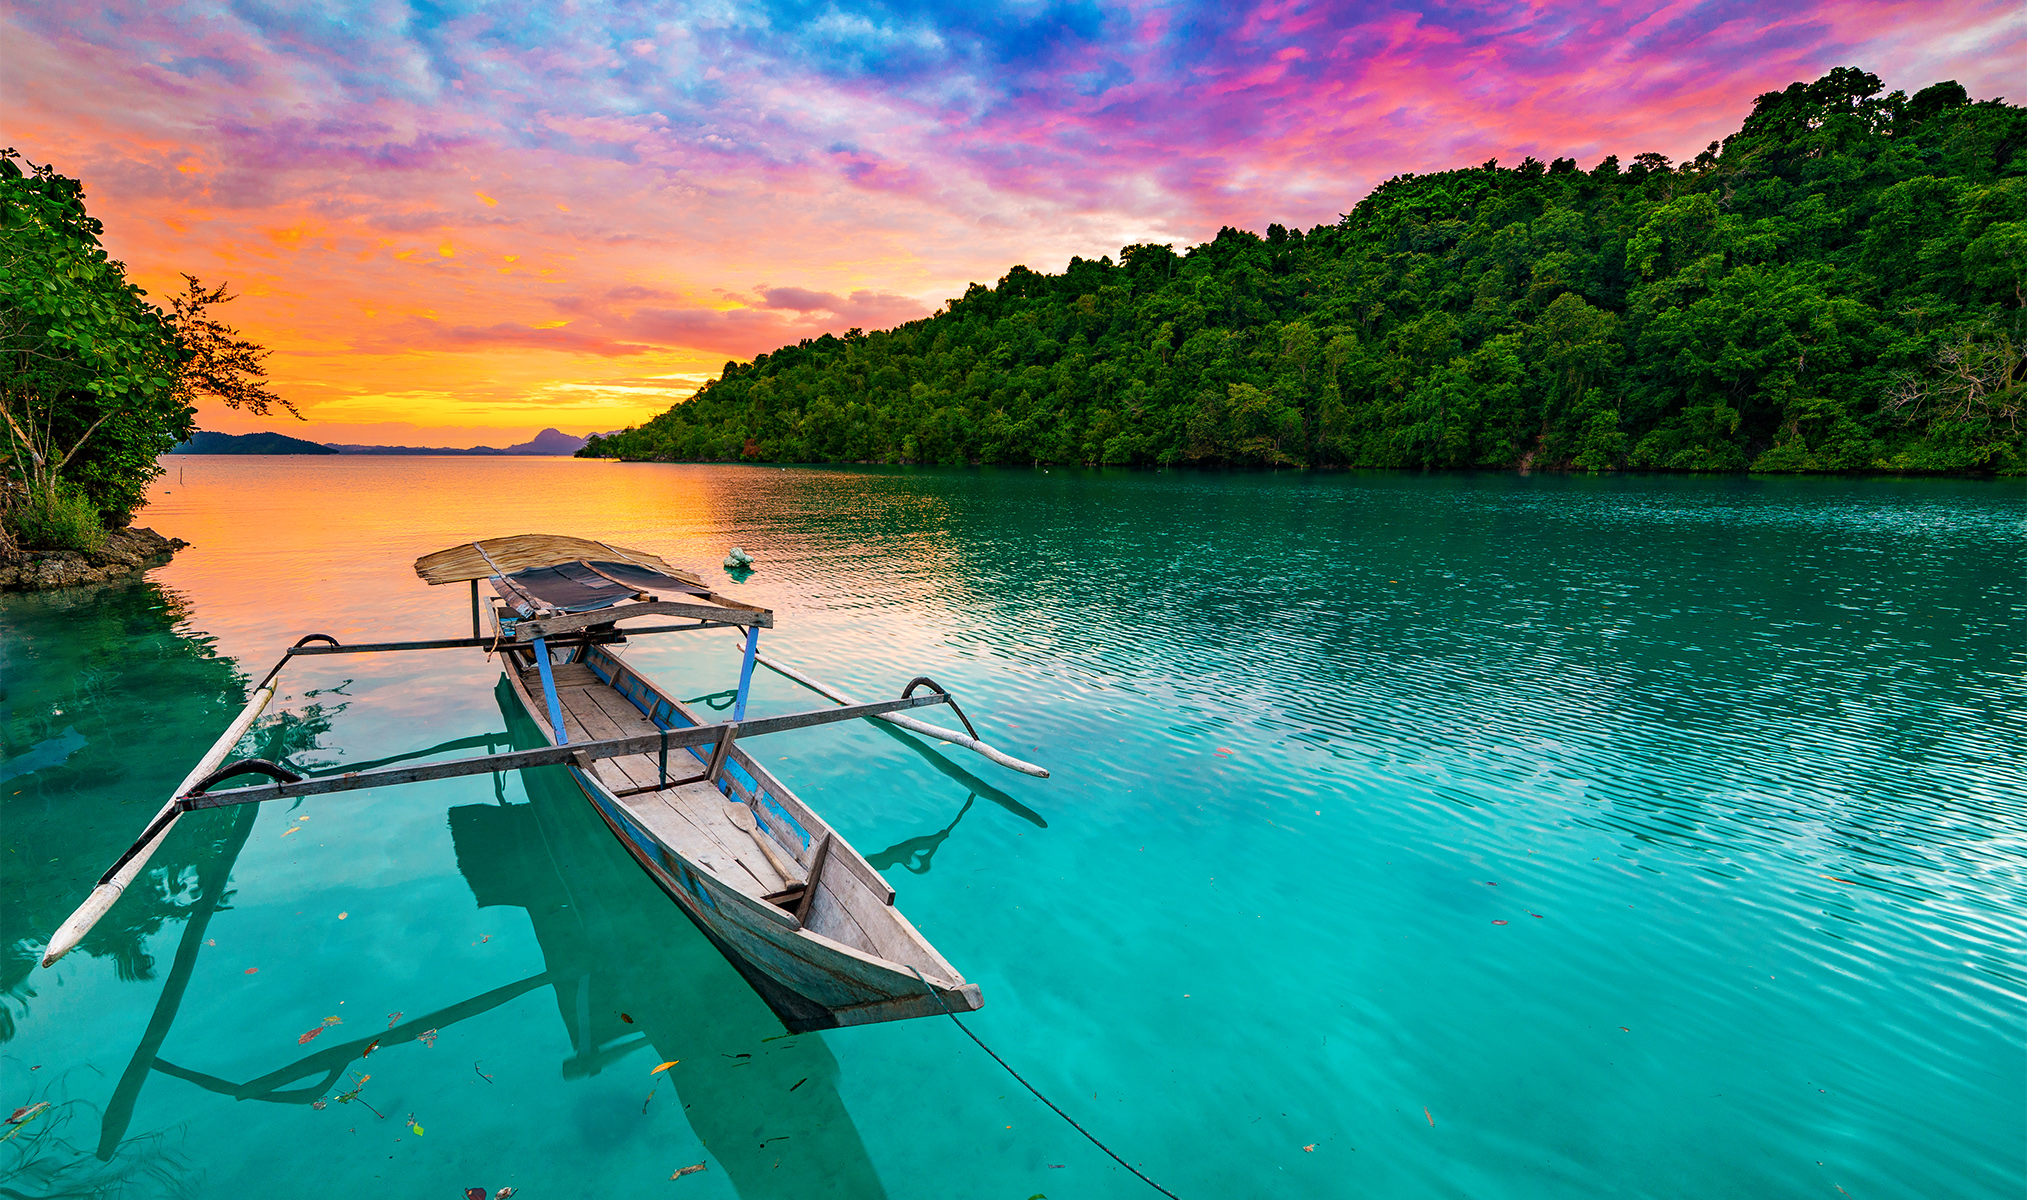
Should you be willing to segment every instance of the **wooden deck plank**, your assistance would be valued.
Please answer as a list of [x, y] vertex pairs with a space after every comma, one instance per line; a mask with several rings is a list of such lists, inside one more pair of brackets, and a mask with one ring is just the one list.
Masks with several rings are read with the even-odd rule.
[[784, 890], [788, 882], [769, 864], [749, 833], [733, 823], [723, 810], [729, 802], [710, 785], [699, 783], [684, 786], [664, 795], [668, 798], [670, 805], [714, 838], [740, 861], [764, 885], [763, 896]]
[[[622, 725], [611, 718], [606, 705], [599, 703], [599, 692], [606, 692], [625, 705], [586, 664], [574, 663], [551, 667], [567, 733], [573, 740], [598, 740], [653, 732], [654, 727], [642, 717], [637, 725]], [[651, 785], [658, 781], [654, 765], [652, 760], [632, 755], [622, 759], [601, 759], [594, 769], [613, 791]], [[539, 670], [531, 666], [523, 670], [523, 680], [531, 694], [541, 694]]]
[[[551, 674], [558, 688], [587, 686], [602, 683], [589, 666], [582, 663], [552, 664]], [[534, 686], [539, 691], [539, 671]]]
[[745, 871], [742, 863], [717, 840], [657, 794], [644, 794], [619, 800], [657, 839], [686, 859], [711, 872], [730, 886], [754, 895], [764, 895], [763, 884]]
[[[559, 689], [559, 698], [565, 713], [565, 721], [573, 737], [584, 736], [588, 741], [626, 736], [589, 697], [590, 688]], [[624, 759], [602, 759], [598, 764], [600, 778], [609, 781], [609, 785], [619, 791], [656, 782], [651, 772], [645, 779], [637, 778]]]
[[[616, 727], [624, 731], [620, 736], [636, 736], [656, 733], [660, 729], [625, 696], [612, 687], [603, 684], [584, 689], [586, 698]], [[638, 787], [650, 786], [661, 781], [659, 754], [643, 754], [614, 760]], [[675, 779], [694, 774], [698, 757], [685, 748], [671, 750], [668, 776]]]
[[588, 690], [589, 697], [614, 724], [628, 731], [628, 736], [656, 732], [658, 728], [628, 699], [610, 686], [601, 683], [597, 688]]
[[[744, 834], [726, 824], [715, 825], [704, 815], [710, 802], [724, 803], [715, 790], [704, 784], [692, 784], [671, 792], [648, 793], [631, 799], [647, 802], [633, 809], [639, 814], [656, 813], [651, 829], [667, 825], [682, 831], [689, 843], [698, 847], [697, 854], [683, 853], [711, 869], [727, 883], [758, 898], [780, 891], [785, 884]], [[710, 799], [693, 794], [700, 791], [708, 794]]]

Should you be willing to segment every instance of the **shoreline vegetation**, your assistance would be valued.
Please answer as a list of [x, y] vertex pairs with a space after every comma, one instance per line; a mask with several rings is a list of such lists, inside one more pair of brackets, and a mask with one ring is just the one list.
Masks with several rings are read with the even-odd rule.
[[2027, 474], [2027, 109], [1998, 100], [1975, 102], [1953, 81], [1889, 95], [1871, 73], [1844, 67], [1758, 98], [1739, 131], [1679, 166], [1656, 153], [1579, 170], [1570, 158], [1394, 177], [1334, 224], [1256, 234], [1230, 228], [1179, 255], [1168, 245], [1137, 245], [1050, 276], [1015, 265], [993, 288], [976, 284], [935, 314], [890, 330], [826, 335], [737, 364], [647, 424], [591, 440], [579, 456], [644, 461], [855, 462], [1805, 472]]

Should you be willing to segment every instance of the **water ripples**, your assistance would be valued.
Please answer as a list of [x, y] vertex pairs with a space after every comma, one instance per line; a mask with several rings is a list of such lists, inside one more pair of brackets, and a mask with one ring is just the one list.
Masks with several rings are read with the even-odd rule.
[[[1164, 1176], [1255, 1189], [1269, 1166], [1305, 1195], [1711, 1194], [2015, 1195], [2022, 1180], [2018, 1059], [2027, 995], [2019, 914], [2027, 903], [2027, 491], [2008, 482], [776, 469], [518, 462], [434, 464], [429, 504], [399, 462], [220, 466], [274, 507], [277, 545], [243, 550], [199, 482], [175, 498], [219, 529], [220, 556], [172, 565], [226, 652], [267, 661], [280, 596], [348, 626], [463, 618], [447, 588], [416, 595], [409, 557], [500, 528], [491, 501], [511, 488], [549, 498], [546, 522], [708, 566], [736, 542], [760, 561], [739, 592], [778, 611], [764, 648], [869, 700], [924, 672], [955, 690], [988, 739], [1056, 770], [1047, 784], [991, 772], [856, 726], [816, 731], [785, 773], [861, 849], [931, 847], [891, 877], [910, 916], [990, 997], [974, 1026], [1062, 1095], [1099, 1095], [1109, 1134]], [[834, 1039], [846, 1075], [888, 1098], [855, 1111], [861, 1130], [907, 1130], [901, 1157], [1016, 1166], [977, 1147], [964, 1121], [920, 1109], [919, 1079], [996, 1097], [998, 1086], [916, 1029]], [[628, 650], [653, 672], [723, 681], [735, 662], [732, 637]], [[760, 710], [807, 705], [808, 695], [766, 676]], [[349, 592], [327, 583], [348, 561], [382, 564]], [[324, 544], [294, 528], [326, 530], [338, 502], [358, 518]]]

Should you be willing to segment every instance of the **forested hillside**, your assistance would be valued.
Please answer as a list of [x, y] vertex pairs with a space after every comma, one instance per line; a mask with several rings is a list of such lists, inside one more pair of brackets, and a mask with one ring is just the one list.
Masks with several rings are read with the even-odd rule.
[[1183, 254], [1145, 244], [1047, 276], [1016, 266], [992, 289], [975, 284], [937, 315], [888, 331], [823, 337], [726, 367], [723, 376], [644, 426], [591, 442], [583, 455], [688, 460], [1540, 467], [1581, 469], [2027, 471], [2021, 412], [2027, 367], [2027, 110], [1997, 100], [1973, 103], [1955, 82], [1885, 96], [1876, 76], [1846, 68], [1760, 97], [1739, 132], [1680, 166], [1651, 153], [1582, 170], [1570, 158], [1393, 178], [1333, 225], [1260, 235], [1231, 229]]

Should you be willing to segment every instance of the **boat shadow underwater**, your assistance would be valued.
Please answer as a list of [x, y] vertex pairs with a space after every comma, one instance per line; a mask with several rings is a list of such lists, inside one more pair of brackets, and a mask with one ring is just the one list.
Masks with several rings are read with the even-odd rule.
[[[655, 1062], [678, 1061], [668, 1074], [692, 1128], [731, 1177], [742, 1197], [885, 1194], [837, 1088], [838, 1064], [823, 1039], [813, 1033], [785, 1034], [775, 1013], [701, 931], [681, 920], [643, 920], [641, 913], [673, 910], [673, 902], [615, 844], [565, 768], [553, 767], [520, 771], [526, 802], [455, 806], [448, 812], [458, 865], [479, 905], [524, 908], [544, 958], [545, 977], [573, 1049], [561, 1068], [566, 1079], [595, 1075], [642, 1050], [652, 1050]], [[497, 693], [516, 747], [547, 744], [502, 678]]]

